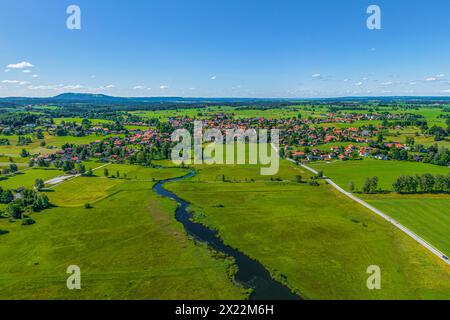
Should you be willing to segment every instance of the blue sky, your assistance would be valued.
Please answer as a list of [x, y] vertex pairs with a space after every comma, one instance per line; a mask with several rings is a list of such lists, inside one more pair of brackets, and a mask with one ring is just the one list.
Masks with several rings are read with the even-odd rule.
[[[94, 92], [120, 96], [258, 97], [309, 97], [395, 95], [450, 95], [450, 2], [446, 0], [402, 0], [388, 1], [342, 0], [316, 0], [312, 1], [290, 0], [265, 1], [241, 0], [134, 0], [130, 1], [98, 0], [3, 0], [0, 5], [0, 96], [51, 96], [64, 92]], [[367, 7], [372, 4], [379, 5], [382, 11], [382, 30], [370, 30], [366, 27]], [[81, 30], [67, 30], [66, 25], [66, 8], [73, 3], [81, 8]]]

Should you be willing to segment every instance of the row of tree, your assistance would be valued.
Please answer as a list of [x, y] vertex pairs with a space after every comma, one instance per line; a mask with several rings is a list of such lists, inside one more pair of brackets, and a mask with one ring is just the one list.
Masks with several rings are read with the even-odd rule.
[[450, 192], [450, 175], [440, 175], [442, 174], [435, 175], [427, 173], [420, 175], [403, 175], [397, 178], [397, 179], [393, 184], [393, 188], [395, 192], [402, 193], [417, 193]]

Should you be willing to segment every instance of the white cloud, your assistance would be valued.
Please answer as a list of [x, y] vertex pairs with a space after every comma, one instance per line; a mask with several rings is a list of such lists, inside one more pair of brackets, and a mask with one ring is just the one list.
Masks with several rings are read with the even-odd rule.
[[362, 82], [358, 82], [353, 85], [357, 86], [361, 86], [364, 84]]
[[170, 87], [166, 85], [161, 85], [159, 88], [162, 90], [168, 89]]
[[62, 89], [65, 90], [78, 90], [84, 88], [82, 85], [65, 85], [67, 86], [63, 86]]
[[116, 88], [116, 86], [112, 84], [109, 85], [103, 86], [102, 86], [94, 88], [84, 88], [88, 91], [94, 92], [98, 92], [114, 88]]
[[31, 77], [36, 78], [40, 76], [36, 74], [35, 75], [34, 73]]
[[390, 81], [386, 81], [388, 82], [383, 82], [382, 85], [387, 86], [391, 85], [394, 83]]
[[438, 79], [435, 77], [429, 77], [425, 79], [425, 81], [432, 82], [432, 81], [436, 81]]
[[144, 86], [140, 85], [136, 85], [138, 86], [134, 86], [133, 89], [136, 90], [140, 90], [144, 89]]
[[439, 74], [435, 76], [438, 78], [442, 78], [446, 76], [445, 74]]
[[7, 65], [7, 68], [12, 69], [22, 69], [34, 67], [34, 65], [29, 62], [25, 61], [22, 62], [14, 64], [11, 64]]
[[450, 93], [450, 89], [446, 89], [448, 90], [443, 90], [440, 92], [445, 93]]
[[27, 69], [22, 71], [24, 73], [31, 73], [31, 70]]
[[26, 87], [31, 90], [56, 90], [60, 87], [59, 86], [53, 85], [40, 85], [36, 86], [30, 85], [30, 86]]
[[13, 84], [26, 85], [30, 83], [31, 82], [26, 81], [12, 80], [2, 80], [2, 83], [9, 84]]
[[408, 84], [412, 85], [416, 85], [416, 83], [417, 82], [413, 81]]
[[321, 74], [319, 73], [315, 73], [317, 74], [313, 74], [312, 77], [315, 78], [320, 78], [321, 76]]
[[5, 69], [4, 72], [10, 72], [12, 70], [8, 69]]
[[216, 80], [217, 78], [217, 76], [215, 75], [211, 77], [211, 80]]

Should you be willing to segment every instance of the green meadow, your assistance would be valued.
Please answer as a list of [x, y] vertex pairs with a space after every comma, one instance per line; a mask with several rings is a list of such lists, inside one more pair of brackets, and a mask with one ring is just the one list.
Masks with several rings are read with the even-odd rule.
[[[55, 118], [53, 119], [55, 124], [59, 124], [64, 121], [64, 122], [68, 123], [69, 122], [81, 124], [83, 118], [80, 118], [69, 117], [65, 118]], [[107, 123], [111, 123], [114, 121], [102, 119], [95, 119], [91, 118], [88, 120], [92, 122], [91, 123], [95, 125]]]
[[[322, 180], [317, 188], [305, 183], [294, 183], [294, 176], [301, 174], [304, 180], [309, 180], [309, 175], [306, 171], [282, 160], [280, 174], [270, 179], [261, 179], [258, 166], [243, 166], [241, 171], [231, 166], [197, 166], [198, 175], [190, 179], [169, 184], [168, 188], [190, 202], [196, 220], [218, 231], [225, 243], [240, 250], [260, 262], [270, 270], [274, 277], [285, 283], [305, 299], [446, 299], [450, 292], [450, 268], [402, 232], [369, 211], [337, 192]], [[371, 265], [379, 265], [383, 271], [383, 289], [373, 291], [366, 289], [367, 269]], [[216, 179], [220, 175], [227, 177], [227, 183]]]
[[4, 189], [16, 189], [21, 187], [30, 188], [34, 186], [36, 179], [42, 179], [45, 181], [56, 177], [64, 174], [63, 171], [56, 169], [48, 169], [30, 168], [12, 175], [4, 176], [0, 180], [0, 186]]
[[[6, 138], [10, 140], [10, 145], [0, 146], [0, 157], [7, 159], [11, 157], [16, 161], [24, 161], [20, 156], [22, 149], [26, 149], [28, 153], [32, 155], [39, 154], [49, 154], [54, 153], [58, 150], [60, 150], [63, 145], [67, 143], [78, 144], [88, 144], [97, 140], [101, 140], [109, 136], [97, 135], [91, 135], [78, 137], [68, 136], [56, 136], [50, 135], [46, 133], [44, 139], [40, 140], [32, 138], [32, 143], [22, 146], [17, 146], [18, 136], [8, 136], [0, 135], [0, 138]], [[41, 142], [45, 141], [46, 146], [41, 146]], [[115, 135], [121, 137], [124, 135]]]
[[[263, 264], [274, 277], [306, 299], [448, 299], [450, 295], [450, 268], [400, 230], [337, 191], [320, 178], [318, 186], [310, 186], [311, 172], [282, 159], [276, 176], [262, 176], [258, 165], [188, 165], [184, 169], [168, 160], [156, 160], [152, 163], [166, 168], [152, 168], [122, 164], [106, 164], [92, 160], [83, 162], [87, 168], [97, 169], [92, 177], [77, 177], [51, 187], [45, 191], [53, 207], [31, 215], [37, 223], [28, 227], [7, 218], [0, 218], [0, 241], [0, 299], [246, 299], [249, 293], [232, 280], [234, 262], [190, 238], [175, 217], [176, 203], [157, 195], [151, 188], [156, 181], [185, 175], [192, 168], [197, 174], [186, 180], [170, 183], [165, 186], [190, 203], [195, 220], [217, 231], [224, 242]], [[390, 194], [360, 195], [365, 200], [406, 226], [450, 256], [450, 239], [448, 235], [450, 220], [450, 195], [402, 195]], [[378, 176], [380, 188], [389, 192], [397, 176], [426, 173], [449, 174], [450, 168], [421, 163], [365, 159], [358, 161], [313, 162], [309, 165], [332, 179], [346, 190], [351, 180], [360, 191], [367, 177]], [[47, 180], [65, 174], [58, 169], [28, 168], [29, 157], [22, 158], [19, 153], [25, 148], [31, 155], [54, 153], [66, 143], [87, 144], [110, 136], [58, 137], [45, 133], [45, 140], [36, 140], [26, 146], [17, 146], [18, 136], [0, 136], [10, 140], [11, 146], [0, 146], [0, 168], [8, 168], [11, 160], [19, 166], [20, 173], [1, 177], [0, 185], [3, 189], [32, 188], [37, 178]], [[204, 118], [222, 112], [241, 119], [259, 117], [278, 119], [301, 116], [305, 118], [322, 118], [329, 108], [297, 105], [284, 108], [257, 109], [222, 106], [202, 108], [130, 112], [145, 118], [158, 118], [164, 121], [173, 116]], [[439, 108], [405, 109], [392, 110], [388, 112], [410, 112], [424, 115], [430, 124], [445, 125], [445, 120], [437, 117], [444, 112]], [[81, 266], [82, 290], [69, 291], [66, 286], [66, 268], [71, 265]], [[382, 290], [372, 290], [366, 288], [367, 266], [380, 265], [382, 274]], [[420, 130], [412, 127], [385, 135], [386, 141], [403, 141]], [[357, 127], [370, 124], [379, 125], [381, 121], [358, 121], [350, 124], [320, 124], [320, 126]], [[416, 144], [432, 145], [435, 138], [422, 135], [415, 137]], [[346, 142], [338, 142], [317, 146], [321, 150], [329, 150], [331, 146], [366, 145]], [[81, 123], [82, 118], [55, 118], [55, 124], [63, 121]], [[95, 124], [111, 122], [103, 119], [90, 119]], [[354, 110], [345, 112], [364, 113], [369, 110]], [[440, 141], [439, 145], [450, 146], [449, 141]], [[127, 126], [129, 130], [147, 127]], [[270, 145], [258, 146], [271, 150]]]
[[388, 194], [386, 195], [364, 195], [363, 198], [370, 204], [386, 213], [393, 218], [398, 221], [423, 238], [428, 242], [443, 252], [450, 257], [450, 239], [449, 235], [450, 217], [450, 195], [408, 195]]
[[186, 116], [193, 118], [204, 118], [210, 115], [221, 113], [229, 114], [238, 119], [251, 118], [257, 118], [262, 117], [266, 118], [279, 119], [297, 117], [300, 113], [303, 118], [306, 118], [310, 116], [314, 118], [319, 117], [321, 113], [326, 113], [326, 108], [315, 107], [312, 111], [312, 108], [306, 108], [303, 106], [291, 106], [284, 108], [252, 109], [251, 107], [241, 108], [226, 106], [218, 106], [216, 107], [183, 109], [166, 110], [146, 111], [133, 111], [130, 113], [146, 118], [158, 118], [162, 120], [166, 120], [171, 117]]
[[434, 174], [446, 174], [450, 173], [450, 168], [430, 164], [401, 161], [390, 161], [370, 159], [349, 161], [319, 162], [310, 163], [309, 166], [317, 170], [322, 170], [326, 176], [330, 178], [335, 182], [348, 191], [350, 181], [353, 181], [357, 190], [361, 190], [366, 179], [375, 176], [379, 177], [379, 187], [385, 190], [392, 190], [392, 183], [401, 175], [408, 175], [429, 173]]
[[[10, 232], [0, 236], [0, 299], [244, 299], [248, 294], [231, 280], [232, 261], [219, 257], [205, 246], [195, 243], [187, 237], [182, 226], [173, 218], [176, 204], [155, 194], [152, 190], [152, 183], [146, 181], [93, 177], [76, 179], [60, 184], [47, 194], [57, 206], [32, 215], [37, 224], [25, 227], [19, 223], [0, 219], [0, 229]], [[138, 178], [166, 178], [184, 175], [187, 170], [175, 169], [151, 169], [141, 168], [135, 171]], [[68, 290], [66, 286], [66, 268], [71, 265], [80, 266], [82, 290]], [[84, 209], [85, 200], [93, 204], [91, 209]]]

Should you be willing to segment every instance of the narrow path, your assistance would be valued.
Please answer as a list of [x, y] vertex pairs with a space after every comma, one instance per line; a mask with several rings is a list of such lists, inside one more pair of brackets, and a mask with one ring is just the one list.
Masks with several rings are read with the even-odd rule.
[[[61, 184], [61, 183], [69, 181], [74, 179], [77, 177], [81, 176], [81, 174], [74, 174], [76, 175], [59, 176], [51, 179], [44, 182], [44, 184], [51, 184], [51, 186], [45, 189], [51, 189]], [[100, 166], [93, 169], [91, 170], [94, 171], [95, 171], [107, 166], [111, 164], [112, 163], [107, 163], [105, 164]]]
[[[330, 179], [325, 176], [325, 181], [335, 188], [336, 190], [365, 207], [371, 211], [384, 219], [408, 235], [443, 261], [450, 266], [450, 262], [447, 256], [422, 238], [398, 222], [386, 214], [351, 193], [346, 191]], [[301, 163], [300, 166], [313, 173], [318, 175], [317, 171]], [[273, 149], [277, 152], [280, 150], [272, 143], [271, 145]], [[290, 162], [297, 164], [295, 160], [286, 158]]]

